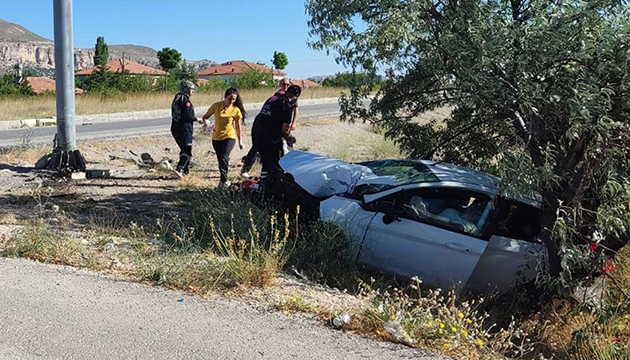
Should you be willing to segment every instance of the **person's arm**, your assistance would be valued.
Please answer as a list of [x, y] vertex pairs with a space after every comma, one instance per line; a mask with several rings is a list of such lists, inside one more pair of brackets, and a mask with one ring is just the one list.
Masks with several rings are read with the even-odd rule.
[[245, 148], [244, 147], [242, 143], [242, 138], [241, 123], [242, 115], [240, 111], [239, 111], [237, 115], [234, 119], [235, 129], [239, 147], [241, 149]]
[[193, 122], [198, 121], [198, 120], [195, 115], [194, 107], [190, 99], [189, 98], [185, 98], [184, 103], [184, 118], [186, 122]]
[[290, 127], [292, 131], [296, 129], [297, 121], [299, 113], [299, 107], [297, 106], [295, 106], [293, 110], [293, 115]]
[[202, 119], [201, 123], [205, 124], [207, 119], [208, 119], [213, 115], [215, 111], [214, 109], [214, 105], [213, 105], [209, 107], [207, 111], [202, 118]]
[[289, 123], [283, 123], [282, 126], [282, 134], [285, 139], [289, 139], [291, 135], [291, 127]]

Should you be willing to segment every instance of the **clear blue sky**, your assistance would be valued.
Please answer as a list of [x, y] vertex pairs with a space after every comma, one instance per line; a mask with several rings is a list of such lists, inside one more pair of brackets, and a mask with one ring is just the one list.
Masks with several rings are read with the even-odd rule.
[[[159, 50], [164, 47], [174, 48], [181, 52], [185, 59], [194, 60], [207, 59], [218, 62], [241, 59], [252, 61], [260, 61], [270, 65], [274, 51], [285, 52], [290, 63], [285, 70], [289, 77], [297, 78], [338, 73], [345, 70], [323, 51], [319, 52], [309, 48], [306, 43], [309, 39], [307, 20], [303, 2], [299, 0], [244, 0], [222, 1], [193, 0], [73, 0], [74, 47], [93, 48], [97, 37], [104, 36], [107, 44], [130, 44], [147, 46]], [[53, 40], [53, 0], [0, 0], [0, 18], [18, 24], [43, 37]]]

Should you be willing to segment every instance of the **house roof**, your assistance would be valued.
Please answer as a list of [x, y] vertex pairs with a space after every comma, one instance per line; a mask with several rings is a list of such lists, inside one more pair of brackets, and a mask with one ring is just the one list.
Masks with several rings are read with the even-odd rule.
[[315, 87], [322, 86], [318, 83], [307, 79], [295, 79], [291, 78], [288, 80], [292, 83], [291, 84], [297, 85], [303, 88], [306, 87]]
[[[27, 82], [30, 86], [34, 94], [42, 94], [48, 92], [55, 92], [56, 88], [55, 81], [47, 77], [26, 77], [23, 81]], [[82, 94], [84, 91], [78, 88], [75, 88], [75, 94]]]
[[[166, 75], [165, 71], [147, 66], [128, 59], [118, 59], [110, 61], [106, 65], [109, 72], [114, 73], [122, 73], [123, 67], [127, 71], [132, 75], [146, 74], [153, 75]], [[76, 70], [75, 75], [79, 76], [86, 75], [90, 75], [99, 70], [101, 66], [97, 66], [86, 69], [77, 71]]]
[[239, 74], [251, 69], [257, 70], [261, 72], [272, 72], [274, 76], [284, 76], [287, 74], [278, 70], [269, 68], [259, 64], [250, 62], [243, 60], [232, 60], [221, 64], [211, 67], [202, 70], [197, 73], [198, 76], [209, 76], [230, 75], [234, 75]]

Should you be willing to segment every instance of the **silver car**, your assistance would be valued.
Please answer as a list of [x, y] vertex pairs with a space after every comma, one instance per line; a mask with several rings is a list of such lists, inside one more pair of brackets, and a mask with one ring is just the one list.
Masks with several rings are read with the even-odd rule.
[[319, 201], [319, 213], [322, 220], [336, 224], [348, 234], [353, 257], [358, 263], [406, 278], [419, 277], [424, 283], [441, 288], [463, 287], [478, 293], [503, 293], [521, 281], [531, 281], [544, 258], [544, 249], [539, 239], [539, 203], [525, 198], [515, 199], [499, 196], [498, 177], [467, 168], [439, 162], [406, 160], [381, 160], [354, 164], [308, 152], [292, 151], [280, 160], [280, 164], [285, 173], [291, 174], [295, 183]]

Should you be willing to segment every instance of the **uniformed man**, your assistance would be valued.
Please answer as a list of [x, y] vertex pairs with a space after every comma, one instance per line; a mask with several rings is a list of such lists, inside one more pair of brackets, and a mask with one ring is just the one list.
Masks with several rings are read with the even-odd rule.
[[191, 82], [186, 80], [182, 80], [179, 85], [179, 91], [175, 96], [172, 105], [171, 111], [172, 117], [171, 132], [176, 142], [180, 149], [179, 160], [176, 169], [176, 173], [179, 178], [183, 178], [189, 171], [189, 166], [192, 155], [193, 129], [193, 123], [200, 120], [195, 116], [194, 107], [191, 101], [191, 97], [195, 90], [195, 85]]
[[301, 93], [301, 88], [296, 85], [290, 85], [284, 94], [273, 96], [266, 101], [261, 110], [255, 119], [252, 128], [252, 146], [257, 149], [260, 155], [262, 164], [261, 177], [261, 181], [265, 182], [268, 176], [279, 169], [278, 161], [282, 155], [283, 147], [283, 139], [291, 143], [295, 141], [291, 136], [291, 126], [294, 107]]

